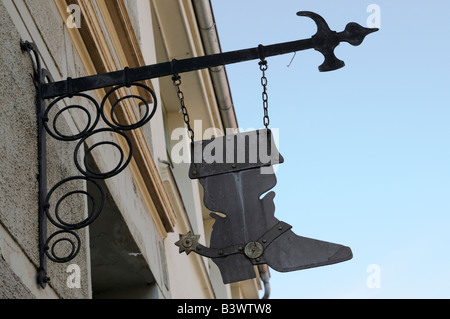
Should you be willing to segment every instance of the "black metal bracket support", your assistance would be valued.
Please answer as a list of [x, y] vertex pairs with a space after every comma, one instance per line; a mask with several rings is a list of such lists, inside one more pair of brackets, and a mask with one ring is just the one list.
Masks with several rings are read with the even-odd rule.
[[38, 218], [39, 240], [39, 256], [40, 266], [38, 272], [38, 281], [44, 289], [49, 280], [46, 273], [47, 265], [47, 260], [42, 252], [44, 251], [45, 243], [43, 239], [47, 237], [47, 227], [45, 209], [45, 199], [47, 195], [47, 147], [46, 134], [44, 126], [45, 102], [41, 95], [40, 88], [46, 79], [51, 81], [51, 76], [46, 70], [42, 68], [39, 54], [36, 46], [34, 43], [26, 42], [21, 42], [21, 50], [29, 53], [34, 64], [34, 71], [33, 78], [37, 89], [36, 92], [36, 105], [37, 123], [38, 145], [38, 183], [39, 187], [38, 194]]
[[[133, 153], [131, 139], [123, 132], [137, 129], [148, 123], [153, 117], [157, 109], [157, 99], [153, 90], [145, 85], [137, 82], [161, 77], [247, 61], [266, 58], [278, 55], [311, 49], [315, 49], [324, 55], [326, 61], [318, 68], [322, 72], [336, 70], [345, 66], [344, 62], [336, 58], [333, 50], [342, 42], [347, 42], [355, 46], [360, 45], [367, 35], [378, 30], [365, 28], [355, 23], [349, 23], [341, 33], [331, 31], [324, 19], [316, 13], [301, 10], [297, 15], [311, 18], [317, 25], [318, 32], [309, 39], [295, 41], [229, 52], [168, 62], [96, 75], [54, 82], [47, 70], [42, 68], [38, 49], [34, 43], [21, 42], [21, 50], [30, 54], [34, 67], [34, 77], [36, 88], [36, 109], [38, 122], [39, 202], [39, 252], [40, 264], [38, 274], [38, 281], [41, 287], [45, 288], [50, 280], [47, 274], [47, 259], [60, 263], [65, 263], [74, 259], [80, 250], [81, 240], [75, 231], [87, 227], [95, 221], [103, 209], [105, 198], [105, 192], [97, 181], [110, 178], [122, 172], [131, 161]], [[47, 134], [60, 141], [78, 141], [74, 154], [74, 162], [81, 175], [67, 178], [58, 183], [48, 192], [47, 185]], [[62, 202], [72, 195], [84, 195], [91, 201], [92, 209], [85, 220], [74, 224], [66, 221], [60, 216], [58, 210]], [[93, 149], [103, 145], [116, 147], [121, 156], [119, 163], [115, 168], [107, 172], [98, 172], [88, 166], [86, 157]], [[76, 135], [66, 135], [58, 130], [56, 123], [61, 114], [70, 110], [82, 111], [88, 118], [88, 125]], [[139, 99], [146, 108], [143, 118], [133, 124], [120, 124], [114, 113], [124, 99]], [[84, 163], [80, 163], [78, 157], [80, 149], [89, 137], [106, 132], [118, 136], [128, 144], [128, 155], [118, 143], [109, 141], [99, 142], [90, 147], [85, 154]], [[107, 115], [105, 105], [111, 95], [121, 88], [134, 86], [146, 90], [153, 98], [153, 108], [141, 97], [133, 95], [123, 97], [114, 102]], [[76, 190], [65, 193], [51, 208], [51, 196], [57, 197], [56, 191], [66, 184], [81, 181], [90, 184], [98, 189], [101, 197], [99, 204], [86, 190]], [[93, 105], [96, 112], [92, 116], [87, 108], [79, 105], [68, 105], [57, 112], [52, 121], [50, 119], [50, 111], [57, 109], [57, 104], [63, 100], [71, 97], [78, 97]], [[82, 92], [111, 87], [101, 103]], [[60, 243], [69, 244], [69, 253], [65, 256], [59, 256], [56, 248]], [[48, 236], [47, 231], [48, 221], [59, 230]], [[106, 124], [106, 128], [96, 129], [101, 117]], [[53, 98], [48, 107], [45, 101]], [[50, 209], [55, 210], [52, 216]]]

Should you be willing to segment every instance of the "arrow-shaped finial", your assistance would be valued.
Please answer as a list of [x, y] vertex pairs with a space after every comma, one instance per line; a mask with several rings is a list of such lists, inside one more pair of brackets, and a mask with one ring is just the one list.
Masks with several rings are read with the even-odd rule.
[[331, 71], [339, 69], [345, 66], [345, 63], [336, 57], [334, 53], [335, 48], [342, 42], [347, 42], [355, 46], [360, 45], [368, 34], [378, 31], [380, 29], [374, 28], [366, 28], [354, 22], [348, 24], [343, 32], [338, 33], [330, 29], [326, 21], [319, 15], [313, 12], [307, 11], [301, 11], [296, 14], [299, 16], [305, 16], [311, 18], [316, 23], [318, 31], [312, 38], [314, 45], [314, 49], [320, 52], [324, 55], [325, 59], [324, 63], [318, 68], [322, 72]]

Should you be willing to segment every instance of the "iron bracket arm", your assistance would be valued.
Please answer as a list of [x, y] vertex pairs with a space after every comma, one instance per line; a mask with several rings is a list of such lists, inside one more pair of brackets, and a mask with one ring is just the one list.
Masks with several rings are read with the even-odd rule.
[[334, 56], [334, 49], [342, 42], [347, 42], [355, 46], [360, 45], [368, 34], [379, 30], [366, 28], [354, 23], [349, 23], [344, 31], [339, 33], [331, 30], [323, 18], [317, 14], [307, 11], [301, 11], [296, 15], [309, 17], [317, 23], [318, 32], [311, 38], [266, 46], [260, 45], [258, 47], [204, 56], [172, 61], [134, 68], [125, 68], [124, 70], [107, 73], [48, 83], [44, 83], [41, 88], [42, 98], [47, 99], [98, 89], [131, 83], [183, 73], [259, 59], [311, 49], [315, 49], [324, 55], [326, 61], [318, 68], [322, 72], [336, 70], [346, 65]]

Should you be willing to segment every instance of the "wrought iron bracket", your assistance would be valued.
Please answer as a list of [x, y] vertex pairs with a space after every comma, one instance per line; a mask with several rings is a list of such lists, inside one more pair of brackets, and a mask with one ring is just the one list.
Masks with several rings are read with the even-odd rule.
[[[89, 95], [82, 93], [73, 93], [70, 88], [71, 78], [67, 81], [69, 88], [68, 93], [59, 96], [47, 105], [42, 93], [43, 86], [53, 81], [48, 71], [42, 68], [39, 52], [35, 44], [28, 42], [21, 42], [21, 50], [29, 53], [34, 67], [33, 77], [36, 88], [36, 108], [38, 132], [38, 168], [39, 200], [38, 207], [39, 259], [40, 265], [38, 271], [37, 281], [42, 288], [46, 288], [50, 280], [47, 273], [47, 259], [57, 263], [65, 263], [74, 259], [79, 253], [81, 246], [81, 240], [76, 231], [85, 228], [93, 223], [102, 212], [106, 197], [105, 192], [99, 181], [108, 179], [118, 175], [128, 166], [132, 158], [133, 152], [132, 142], [125, 132], [140, 128], [149, 122], [156, 112], [158, 103], [156, 95], [152, 89], [145, 85], [138, 83], [132, 83], [125, 79], [123, 84], [116, 86], [107, 92], [101, 104]], [[74, 150], [74, 164], [81, 175], [65, 178], [58, 183], [48, 191], [47, 162], [47, 134], [59, 141], [79, 141]], [[115, 147], [121, 156], [116, 167], [104, 172], [97, 171], [88, 165], [87, 157], [94, 149], [104, 145]], [[141, 101], [146, 109], [143, 118], [133, 124], [120, 124], [114, 115], [115, 110], [123, 100], [128, 98], [136, 98]], [[86, 196], [91, 204], [86, 218], [82, 221], [72, 222], [65, 220], [60, 211], [64, 201], [75, 195]], [[63, 113], [73, 109], [84, 112], [88, 119], [86, 127], [77, 134], [69, 135], [60, 131], [57, 126], [58, 119]], [[112, 105], [109, 116], [106, 113], [105, 103], [116, 90], [125, 87], [137, 86], [145, 90], [153, 97], [153, 108], [144, 99], [134, 95], [126, 96], [117, 100]], [[84, 152], [84, 160], [80, 160], [81, 149], [89, 137], [104, 133], [108, 133], [118, 136], [127, 146], [125, 151], [118, 142], [108, 141], [97, 142]], [[92, 105], [95, 111], [93, 116], [86, 107], [79, 105], [69, 105], [58, 110], [56, 105], [62, 100], [75, 97], [85, 99]], [[84, 187], [72, 184], [77, 182], [83, 185], [90, 185], [98, 190], [98, 198], [87, 192]], [[50, 222], [57, 230], [49, 235], [47, 230]], [[106, 127], [96, 128], [101, 118], [106, 123]], [[63, 256], [57, 246], [66, 244]], [[53, 120], [49, 119], [51, 111], [55, 114]], [[74, 190], [65, 190], [75, 188]]]
[[[301, 10], [297, 15], [311, 18], [317, 25], [318, 31], [312, 38], [242, 50], [162, 63], [103, 74], [64, 80], [55, 82], [47, 70], [42, 68], [38, 49], [34, 43], [21, 42], [22, 51], [29, 53], [34, 64], [34, 78], [36, 86], [36, 110], [38, 122], [39, 178], [39, 250], [40, 263], [38, 281], [43, 289], [49, 281], [47, 273], [47, 258], [60, 264], [73, 260], [80, 250], [81, 240], [75, 231], [86, 227], [93, 223], [102, 211], [105, 200], [105, 193], [98, 181], [110, 178], [122, 172], [130, 163], [133, 151], [131, 141], [124, 132], [141, 128], [152, 119], [157, 109], [157, 98], [152, 88], [137, 82], [161, 77], [252, 60], [261, 59], [288, 53], [311, 49], [315, 49], [324, 55], [326, 61], [318, 68], [322, 72], [336, 70], [344, 66], [344, 62], [336, 58], [333, 50], [342, 42], [347, 42], [355, 46], [360, 45], [367, 35], [378, 30], [365, 28], [355, 23], [349, 23], [343, 32], [338, 33], [330, 29], [324, 19], [316, 13]], [[128, 145], [128, 154], [115, 142], [99, 142], [88, 148], [87, 153], [91, 153], [95, 147], [106, 145], [116, 147], [121, 155], [120, 162], [112, 171], [100, 173], [86, 166], [86, 157], [82, 164], [78, 159], [79, 151], [89, 137], [106, 132], [117, 135], [124, 139]], [[58, 140], [65, 141], [78, 141], [74, 154], [74, 162], [81, 175], [67, 178], [58, 183], [48, 192], [47, 186], [47, 134]], [[58, 213], [58, 209], [63, 201], [73, 195], [84, 195], [93, 202], [93, 207], [85, 220], [74, 224], [64, 221]], [[145, 116], [135, 124], [123, 125], [115, 119], [114, 112], [121, 102], [129, 98], [139, 99], [146, 107]], [[85, 113], [88, 118], [88, 125], [76, 135], [65, 135], [57, 129], [56, 122], [61, 115], [70, 110], [77, 110]], [[146, 90], [153, 97], [154, 103], [152, 109], [142, 97], [132, 95], [121, 98], [113, 103], [110, 113], [106, 115], [105, 104], [111, 95], [121, 88], [133, 86]], [[98, 189], [101, 196], [100, 202], [95, 202], [93, 196], [84, 190], [76, 190], [68, 192], [57, 201], [54, 207], [50, 207], [50, 198], [55, 195], [56, 190], [73, 181], [83, 181]], [[95, 114], [91, 115], [88, 109], [79, 105], [69, 105], [58, 111], [52, 120], [48, 117], [51, 110], [55, 111], [58, 102], [73, 97], [85, 99], [94, 106]], [[187, 252], [207, 249], [195, 243], [199, 240], [191, 235], [182, 238], [184, 248]], [[112, 87], [100, 103], [83, 92]], [[237, 247], [238, 253], [243, 246], [243, 253], [254, 251], [266, 245], [260, 241]], [[68, 244], [70, 248], [67, 256], [58, 256], [56, 246], [62, 243]], [[47, 231], [48, 221], [60, 230], [48, 236]], [[107, 124], [106, 128], [96, 129], [101, 118]], [[221, 253], [210, 250], [210, 254], [215, 255]], [[47, 107], [46, 100], [53, 99]], [[49, 212], [54, 208], [54, 216]], [[193, 244], [190, 248], [188, 242]]]

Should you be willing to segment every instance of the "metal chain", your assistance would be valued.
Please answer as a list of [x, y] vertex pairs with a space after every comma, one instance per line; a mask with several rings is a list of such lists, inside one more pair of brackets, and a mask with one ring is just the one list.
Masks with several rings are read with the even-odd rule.
[[269, 109], [269, 97], [267, 92], [268, 80], [266, 76], [266, 72], [268, 69], [268, 63], [266, 59], [262, 59], [260, 63], [259, 63], [261, 71], [262, 71], [261, 85], [263, 86], [263, 92], [262, 94], [264, 113], [263, 123], [267, 130], [268, 129], [270, 124]]
[[189, 136], [190, 140], [191, 139], [192, 143], [194, 143], [194, 140], [195, 134], [190, 124], [190, 117], [188, 113], [188, 111], [185, 105], [185, 99], [184, 94], [181, 90], [181, 87], [180, 89], [182, 83], [181, 78], [178, 74], [175, 74], [172, 79], [173, 83], [177, 90], [177, 96], [180, 102], [182, 114], [183, 114], [185, 124], [186, 124]]

